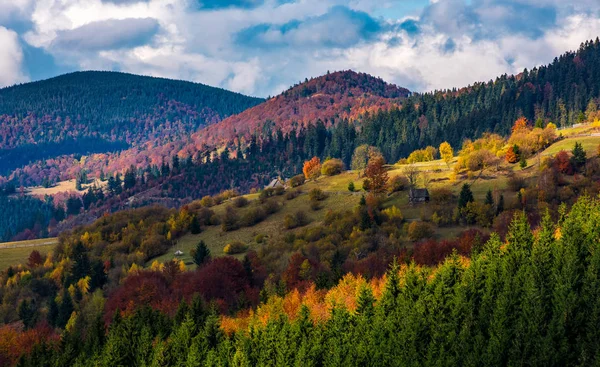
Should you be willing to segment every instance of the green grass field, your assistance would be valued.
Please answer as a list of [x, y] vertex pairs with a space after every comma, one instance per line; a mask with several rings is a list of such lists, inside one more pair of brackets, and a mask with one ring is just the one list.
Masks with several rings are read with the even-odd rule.
[[[32, 251], [36, 250], [43, 254], [46, 254], [54, 248], [57, 242], [57, 238], [47, 238], [45, 239], [40, 239], [24, 241], [0, 243], [0, 271], [5, 269], [12, 265], [23, 264], [27, 262], [27, 259]], [[16, 246], [22, 246], [24, 245], [29, 245], [26, 247], [13, 247]]]
[[[306, 227], [315, 226], [320, 224], [328, 210], [339, 210], [352, 209], [359, 203], [360, 195], [350, 193], [347, 189], [347, 177], [341, 175], [330, 183], [328, 178], [308, 183], [302, 186], [303, 193], [294, 199], [288, 200], [281, 196], [275, 198], [282, 205], [279, 211], [269, 216], [263, 221], [251, 227], [244, 227], [234, 231], [222, 232], [221, 226], [209, 226], [201, 233], [196, 235], [188, 234], [179, 239], [174, 247], [167, 253], [157, 258], [150, 260], [147, 265], [149, 265], [155, 260], [162, 262], [168, 261], [175, 258], [174, 252], [180, 250], [185, 254], [178, 258], [182, 260], [188, 265], [192, 265], [190, 250], [196, 247], [200, 240], [204, 240], [210, 250], [213, 257], [224, 256], [223, 248], [228, 244], [234, 241], [240, 241], [248, 245], [252, 249], [256, 249], [262, 245], [255, 242], [255, 237], [260, 234], [265, 235], [266, 240], [283, 237], [288, 231], [296, 231], [301, 229], [288, 230], [283, 227], [283, 223], [285, 216], [301, 210], [306, 213], [310, 221]], [[322, 203], [323, 208], [317, 211], [311, 209], [307, 191], [314, 187], [318, 187], [329, 193], [327, 198]], [[228, 202], [211, 208], [217, 213], [223, 213]], [[240, 209], [241, 213], [259, 203], [256, 199], [252, 199], [246, 208]], [[335, 187], [340, 186], [345, 182], [345, 191], [334, 191]], [[243, 257], [243, 254], [237, 256]]]
[[570, 151], [574, 148], [575, 143], [577, 142], [581, 143], [584, 149], [588, 154], [588, 156], [597, 155], [598, 151], [598, 147], [600, 144], [600, 136], [586, 136], [582, 137], [577, 137], [567, 138], [563, 139], [552, 145], [542, 152], [542, 155], [546, 156], [553, 155], [561, 151], [561, 150]]

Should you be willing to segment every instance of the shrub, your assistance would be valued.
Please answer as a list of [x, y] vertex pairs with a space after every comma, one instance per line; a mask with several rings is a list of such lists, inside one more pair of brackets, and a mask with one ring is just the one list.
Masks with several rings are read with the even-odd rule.
[[204, 207], [209, 208], [213, 206], [214, 204], [213, 198], [210, 196], [205, 196], [200, 200], [200, 204]]
[[248, 199], [242, 196], [238, 196], [240, 197], [236, 197], [233, 201], [234, 206], [238, 208], [241, 208], [247, 206], [249, 202]]
[[273, 189], [273, 194], [279, 196], [283, 195], [285, 192], [285, 188], [283, 187], [277, 187]]
[[411, 241], [415, 242], [423, 239], [432, 237], [434, 233], [432, 226], [428, 223], [420, 221], [414, 221], [409, 224], [408, 229], [408, 236]]
[[262, 190], [259, 195], [259, 200], [262, 204], [263, 203], [269, 198], [275, 195], [275, 190], [272, 188], [267, 188], [263, 190]]
[[266, 214], [272, 214], [276, 212], [280, 209], [279, 203], [277, 201], [273, 200], [267, 200], [262, 206], [263, 209]]
[[311, 200], [310, 203], [310, 208], [314, 211], [320, 210], [321, 208], [320, 202], [315, 200]]
[[286, 200], [292, 200], [296, 198], [296, 197], [300, 195], [301, 191], [298, 189], [294, 190], [291, 190], [286, 192], [285, 197]]
[[300, 210], [295, 213], [286, 215], [284, 219], [284, 224], [285, 228], [290, 229], [291, 229], [304, 226], [309, 223], [308, 222], [308, 218], [305, 212]]
[[451, 190], [446, 188], [436, 188], [438, 189], [434, 189], [430, 190], [430, 199], [433, 203], [438, 204], [443, 204], [447, 203], [451, 201], [453, 197], [453, 194]]
[[406, 190], [409, 186], [409, 183], [407, 178], [403, 176], [394, 176], [389, 179], [388, 184], [388, 192], [392, 193]]
[[230, 255], [242, 253], [248, 250], [248, 246], [243, 243], [239, 241], [233, 241], [225, 246], [223, 251], [225, 252], [223, 253]]
[[266, 235], [262, 234], [257, 234], [254, 239], [257, 244], [261, 244], [264, 243], [267, 237]]
[[349, 182], [348, 186], [348, 190], [351, 192], [354, 192], [355, 191], [355, 187], [354, 182], [350, 181], [352, 182]]
[[387, 221], [397, 226], [398, 226], [403, 222], [404, 218], [401, 212], [396, 206], [392, 206], [392, 207], [386, 209], [382, 211], [383, 215], [386, 217]]
[[230, 206], [229, 205], [226, 209], [225, 213], [221, 221], [221, 229], [225, 232], [235, 230], [239, 228], [239, 217], [235, 209]]
[[321, 201], [325, 199], [326, 199], [327, 195], [320, 189], [316, 188], [309, 191], [309, 197], [311, 201]]
[[297, 187], [304, 184], [305, 182], [305, 177], [303, 174], [299, 174], [299, 175], [294, 176], [288, 180], [290, 181], [288, 182], [291, 187]]
[[247, 210], [242, 216], [241, 221], [241, 225], [246, 227], [250, 227], [266, 219], [266, 214], [264, 209], [260, 207], [255, 207]]
[[527, 184], [525, 178], [521, 176], [515, 175], [514, 175], [509, 178], [508, 182], [508, 186], [511, 191], [516, 192], [517, 192], [524, 188], [527, 188]]
[[343, 171], [344, 167], [343, 161], [339, 159], [335, 158], [334, 159], [330, 159], [326, 161], [322, 164], [321, 171], [321, 175], [331, 176], [339, 174]]

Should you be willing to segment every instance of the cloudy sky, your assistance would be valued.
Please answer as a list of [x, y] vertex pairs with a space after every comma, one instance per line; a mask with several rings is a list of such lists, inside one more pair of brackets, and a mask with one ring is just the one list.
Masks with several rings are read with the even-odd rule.
[[247, 0], [0, 0], [0, 86], [46, 78], [77, 70], [114, 70], [195, 81], [257, 96], [274, 95], [306, 77], [320, 76], [330, 70], [350, 69], [367, 72], [415, 91], [458, 87], [549, 62], [564, 51], [577, 49], [581, 42], [600, 35], [600, 0]]

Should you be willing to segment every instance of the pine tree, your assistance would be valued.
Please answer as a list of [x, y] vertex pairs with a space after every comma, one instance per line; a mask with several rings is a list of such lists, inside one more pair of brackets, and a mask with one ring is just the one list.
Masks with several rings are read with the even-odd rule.
[[197, 215], [193, 215], [189, 227], [191, 234], [197, 234], [201, 233], [201, 226], [199, 221]]
[[458, 204], [458, 208], [461, 209], [467, 206], [467, 204], [474, 201], [473, 193], [472, 192], [469, 185], [465, 183], [462, 187], [461, 191], [459, 195]]
[[193, 259], [194, 263], [198, 266], [201, 266], [207, 262], [210, 261], [211, 256], [210, 251], [203, 240], [201, 240], [197, 245], [195, 249], [192, 254]]
[[576, 142], [574, 147], [572, 151], [573, 156], [572, 161], [573, 161], [573, 165], [579, 170], [581, 168], [585, 165], [587, 159], [585, 150], [583, 148], [582, 144], [578, 142]]
[[486, 194], [485, 202], [483, 202], [487, 205], [493, 206], [494, 204], [493, 194], [491, 189], [489, 189]]

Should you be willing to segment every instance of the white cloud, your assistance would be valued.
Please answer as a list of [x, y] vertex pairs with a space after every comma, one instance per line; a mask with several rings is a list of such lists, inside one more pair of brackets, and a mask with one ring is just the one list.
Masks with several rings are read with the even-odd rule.
[[22, 72], [21, 66], [23, 58], [23, 53], [18, 39], [18, 35], [13, 31], [0, 26], [0, 46], [0, 86], [6, 86], [25, 81], [26, 79]]
[[[202, 10], [197, 0], [0, 0], [0, 25], [7, 22], [1, 14], [11, 14], [25, 19], [32, 25], [22, 37], [26, 42], [55, 56], [56, 61], [84, 69], [116, 69], [135, 73], [191, 80], [255, 95], [272, 95], [307, 77], [322, 75], [328, 70], [353, 69], [370, 73], [417, 91], [465, 86], [477, 81], [486, 81], [501, 74], [519, 72], [524, 68], [547, 63], [565, 51], [578, 48], [579, 44], [600, 34], [600, 3], [596, 0], [576, 0], [568, 2], [557, 0], [430, 0], [421, 15], [410, 12], [418, 27], [418, 31], [397, 29], [403, 19], [391, 20], [385, 32], [362, 42], [352, 42], [360, 35], [350, 26], [355, 23], [341, 22], [339, 17], [324, 17], [332, 7], [342, 5], [356, 11], [378, 14], [382, 7], [389, 9], [406, 0], [298, 0], [291, 2], [267, 0], [253, 7]], [[148, 39], [133, 43], [122, 42], [114, 49], [114, 40], [123, 36], [118, 31], [108, 32], [92, 40], [82, 32], [96, 29], [94, 25], [121, 24], [132, 18], [157, 20], [159, 31]], [[20, 68], [22, 54], [16, 35], [4, 29], [0, 54], [0, 84], [24, 79]], [[265, 24], [267, 29], [261, 36], [265, 47], [244, 47], [237, 43], [240, 31]], [[293, 31], [281, 32], [281, 28], [296, 21], [300, 24]], [[70, 47], [64, 47], [64, 36], [71, 40]], [[95, 42], [102, 47], [90, 47], [86, 40]], [[324, 23], [310, 23], [310, 19], [324, 19]], [[515, 7], [524, 9], [523, 14], [514, 14]], [[531, 15], [540, 19], [521, 22]], [[277, 47], [268, 48], [270, 43], [276, 43]]]

